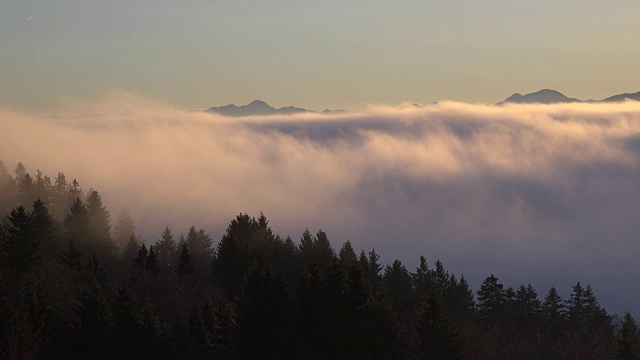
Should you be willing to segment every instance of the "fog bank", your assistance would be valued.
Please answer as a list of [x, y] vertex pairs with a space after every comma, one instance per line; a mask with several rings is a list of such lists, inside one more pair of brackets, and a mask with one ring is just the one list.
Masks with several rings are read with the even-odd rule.
[[640, 274], [637, 258], [640, 246], [640, 103], [483, 106], [449, 102], [425, 106], [370, 107], [367, 112], [326, 116], [315, 114], [230, 119], [205, 113], [180, 111], [147, 99], [124, 94], [85, 104], [70, 103], [63, 115], [50, 116], [0, 109], [0, 158], [11, 167], [21, 160], [32, 175], [38, 168], [53, 178], [60, 171], [78, 180], [85, 191], [91, 186], [99, 191], [114, 220], [121, 205], [129, 208], [145, 241], [154, 242], [167, 224], [178, 235], [191, 225], [208, 230], [217, 242], [229, 221], [239, 212], [266, 213], [275, 232], [298, 240], [306, 227], [325, 230], [336, 249], [348, 238], [357, 250], [375, 248], [387, 263], [398, 257], [413, 271], [421, 253], [432, 263], [441, 258], [448, 270], [469, 278], [474, 289], [493, 271], [508, 286], [530, 281], [543, 297], [550, 286], [557, 286], [564, 297], [576, 281], [591, 284], [602, 303], [611, 311], [639, 310], [640, 296], [634, 281]]

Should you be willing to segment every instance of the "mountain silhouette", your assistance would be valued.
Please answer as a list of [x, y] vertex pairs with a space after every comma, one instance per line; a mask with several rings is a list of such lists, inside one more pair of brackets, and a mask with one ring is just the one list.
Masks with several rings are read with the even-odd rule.
[[640, 92], [619, 94], [600, 100], [589, 100], [585, 101], [573, 98], [570, 98], [555, 90], [547, 89], [543, 89], [535, 92], [523, 95], [516, 93], [510, 96], [502, 102], [495, 104], [500, 105], [507, 103], [518, 103], [525, 104], [532, 103], [549, 104], [564, 103], [587, 102], [591, 103], [614, 102], [618, 102], [628, 100], [640, 101]]
[[271, 106], [265, 102], [260, 100], [255, 100], [246, 105], [237, 106], [233, 104], [217, 107], [212, 107], [207, 110], [207, 112], [220, 114], [226, 116], [234, 117], [253, 116], [285, 115], [313, 112], [306, 109], [290, 106], [277, 109]]

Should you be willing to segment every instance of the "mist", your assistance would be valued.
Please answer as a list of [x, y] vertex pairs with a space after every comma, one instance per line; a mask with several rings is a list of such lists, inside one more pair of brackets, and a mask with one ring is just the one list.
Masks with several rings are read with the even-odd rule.
[[21, 160], [32, 175], [38, 168], [53, 178], [59, 172], [78, 180], [85, 191], [91, 186], [100, 193], [114, 220], [121, 206], [128, 207], [145, 242], [153, 243], [166, 225], [179, 235], [192, 225], [207, 230], [217, 242], [231, 219], [242, 211], [256, 216], [263, 211], [275, 233], [298, 240], [305, 228], [325, 230], [336, 249], [348, 238], [357, 250], [375, 248], [385, 263], [399, 258], [413, 271], [421, 254], [432, 264], [438, 259], [455, 275], [464, 274], [476, 291], [483, 278], [494, 272], [507, 287], [531, 282], [542, 297], [552, 285], [566, 297], [577, 280], [590, 285], [609, 312], [639, 311], [640, 292], [634, 284], [640, 273], [637, 258], [640, 248], [640, 103], [489, 106], [447, 102], [424, 106], [402, 104], [395, 107], [371, 106], [365, 112], [334, 115], [311, 114], [269, 117], [227, 118], [206, 113], [182, 111], [156, 101], [119, 93], [92, 102], [70, 102], [55, 116], [0, 108], [0, 158], [11, 167]]

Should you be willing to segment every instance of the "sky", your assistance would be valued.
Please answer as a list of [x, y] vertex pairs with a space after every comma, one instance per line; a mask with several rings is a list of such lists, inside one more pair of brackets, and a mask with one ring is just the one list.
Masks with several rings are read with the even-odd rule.
[[165, 101], [182, 110], [202, 109], [232, 103], [245, 104], [258, 98], [278, 107], [292, 105], [317, 110], [328, 108], [362, 110], [370, 104], [396, 105], [405, 102], [425, 104], [444, 99], [476, 103], [495, 103], [516, 92], [525, 93], [551, 87], [575, 98], [598, 99], [619, 93], [639, 91], [640, 47], [636, 46], [639, 27], [640, 2], [633, 0], [554, 0], [524, 1], [498, 0], [401, 0], [305, 1], [295, 0], [243, 1], [187, 0], [183, 1], [5, 0], [0, 7], [0, 106], [16, 109], [56, 112], [71, 98], [98, 98], [109, 91], [121, 90]]

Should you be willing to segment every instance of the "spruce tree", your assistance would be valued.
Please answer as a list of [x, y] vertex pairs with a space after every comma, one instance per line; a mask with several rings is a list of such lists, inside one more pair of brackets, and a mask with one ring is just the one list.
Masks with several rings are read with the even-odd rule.
[[39, 256], [42, 258], [56, 258], [59, 256], [60, 252], [56, 229], [56, 223], [43, 202], [39, 199], [33, 203], [32, 219], [36, 241], [39, 245]]
[[478, 310], [481, 320], [486, 323], [493, 323], [504, 319], [506, 303], [506, 298], [503, 286], [495, 275], [492, 274], [484, 280], [477, 293], [478, 295]]
[[454, 326], [446, 311], [445, 306], [440, 295], [437, 291], [431, 291], [427, 297], [422, 307], [417, 326], [418, 330], [420, 354], [422, 359], [457, 359], [461, 358], [462, 352], [462, 341], [459, 333]]
[[640, 340], [637, 323], [630, 313], [626, 312], [625, 313], [620, 326], [617, 336], [616, 343], [616, 354], [615, 352], [616, 359], [627, 360], [635, 360], [640, 359]]
[[355, 252], [348, 239], [343, 245], [339, 253], [339, 258], [341, 267], [345, 272], [352, 264], [356, 263], [357, 259]]
[[2, 239], [5, 262], [7, 268], [14, 278], [18, 278], [25, 274], [39, 260], [38, 253], [38, 244], [32, 220], [31, 213], [27, 212], [23, 206], [19, 206], [13, 210], [7, 217], [7, 221], [5, 224]]
[[81, 259], [82, 255], [75, 246], [73, 241], [69, 241], [68, 245], [67, 250], [62, 253], [60, 257], [61, 262], [68, 268], [74, 270], [81, 270]]
[[64, 221], [65, 237], [65, 241], [71, 241], [81, 254], [85, 255], [94, 253], [93, 241], [94, 237], [89, 221], [87, 210], [83, 202], [78, 198], [75, 199]]
[[186, 243], [183, 243], [180, 250], [180, 254], [178, 263], [176, 269], [176, 273], [180, 276], [189, 276], [194, 273], [194, 269], [190, 254]]
[[383, 279], [386, 292], [392, 305], [393, 310], [401, 319], [413, 313], [414, 300], [413, 285], [412, 287], [411, 277], [407, 269], [399, 260], [395, 260], [391, 266], [387, 265]]
[[166, 226], [161, 235], [161, 239], [157, 240], [154, 247], [155, 254], [157, 258], [158, 266], [161, 271], [166, 273], [169, 269], [173, 269], [174, 266], [177, 260], [177, 246], [170, 229]]
[[113, 234], [113, 239], [116, 247], [120, 253], [123, 253], [129, 242], [131, 235], [135, 236], [136, 230], [134, 222], [132, 216], [130, 212], [127, 208], [123, 207], [120, 211], [118, 215], [116, 223], [114, 227]]
[[111, 261], [115, 253], [115, 246], [111, 236], [110, 217], [110, 213], [103, 204], [100, 196], [97, 191], [91, 190], [88, 195], [86, 201], [87, 216], [90, 228], [93, 234], [93, 246], [95, 251], [99, 258], [106, 259], [107, 261]]

